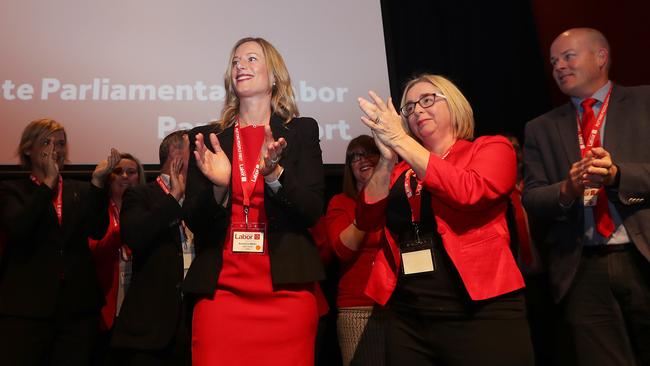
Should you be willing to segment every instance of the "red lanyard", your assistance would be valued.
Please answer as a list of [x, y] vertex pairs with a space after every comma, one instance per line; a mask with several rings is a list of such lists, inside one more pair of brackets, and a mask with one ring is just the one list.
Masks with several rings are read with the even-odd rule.
[[[583, 133], [581, 123], [581, 118], [578, 111], [576, 109], [576, 114], [578, 134], [578, 140], [582, 156], [584, 156], [587, 151], [591, 149], [594, 145], [596, 138], [600, 138], [600, 129], [604, 120], [608, 108], [610, 96], [613, 88], [611, 85], [607, 94], [594, 124], [590, 132], [588, 140], [585, 142], [583, 137]], [[585, 126], [585, 128], [589, 128], [589, 126]], [[584, 110], [583, 115], [584, 117]]]
[[407, 200], [411, 209], [411, 215], [412, 223], [416, 224], [420, 222], [421, 206], [421, 198], [422, 184], [420, 180], [416, 178], [417, 183], [415, 193], [412, 191], [411, 184], [411, 177], [415, 175], [414, 170], [410, 169], [406, 171], [404, 183], [404, 187]]
[[259, 175], [259, 163], [256, 163], [252, 177], [249, 181], [245, 167], [245, 158], [243, 152], [243, 142], [241, 138], [239, 123], [237, 119], [234, 126], [234, 133], [236, 149], [237, 149], [238, 165], [241, 178], [241, 182], [243, 195], [243, 203], [246, 222], [248, 222], [248, 212], [250, 205], [250, 199]]
[[162, 176], [158, 176], [156, 180], [159, 185], [165, 194], [169, 194], [170, 193], [170, 189], [169, 188], [165, 182], [161, 177]]
[[[58, 185], [57, 187], [58, 191], [56, 196], [53, 200], [53, 205], [57, 216], [58, 222], [61, 227], [62, 223], [62, 200], [63, 182], [60, 174], [58, 177]], [[43, 183], [39, 180], [34, 175], [30, 175], [30, 179], [37, 185], [41, 185]]]
[[113, 224], [114, 228], [120, 227], [119, 226], [119, 219], [120, 211], [115, 202], [111, 199], [110, 200], [110, 206], [112, 210], [113, 214]]
[[[409, 205], [411, 209], [411, 216], [412, 222], [415, 226], [420, 222], [421, 208], [421, 201], [422, 181], [416, 177], [417, 186], [414, 193], [411, 187], [411, 177], [415, 175], [413, 169], [408, 169], [405, 174], [404, 187], [405, 192]], [[455, 142], [449, 148], [441, 157], [444, 161], [449, 155], [452, 149], [455, 144]]]

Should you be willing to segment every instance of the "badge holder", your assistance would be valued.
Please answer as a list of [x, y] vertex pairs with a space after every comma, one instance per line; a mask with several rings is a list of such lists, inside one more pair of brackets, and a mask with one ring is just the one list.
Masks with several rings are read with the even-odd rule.
[[265, 243], [265, 237], [266, 227], [265, 223], [249, 223], [248, 220], [247, 208], [245, 211], [246, 222], [232, 222], [230, 233], [232, 240], [232, 253], [252, 253], [263, 254], [266, 252]]
[[595, 207], [597, 203], [599, 189], [592, 188], [588, 188], [584, 190], [583, 199], [583, 203], [584, 207]]
[[402, 242], [399, 247], [400, 249], [402, 273], [405, 275], [414, 275], [435, 272], [436, 268], [435, 260], [433, 252], [433, 243], [432, 238], [421, 239], [419, 233], [419, 225], [414, 222], [415, 240]]

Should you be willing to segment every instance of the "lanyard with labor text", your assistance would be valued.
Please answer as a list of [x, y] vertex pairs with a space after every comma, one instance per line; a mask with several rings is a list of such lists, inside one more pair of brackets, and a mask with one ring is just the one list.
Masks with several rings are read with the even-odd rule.
[[[605, 98], [602, 106], [595, 121], [592, 126], [582, 126], [582, 120], [584, 117], [584, 110], [583, 113], [582, 119], [576, 109], [576, 116], [578, 132], [577, 131], [579, 145], [581, 152], [581, 156], [584, 156], [594, 145], [597, 138], [600, 139], [600, 129], [606, 115], [613, 86], [610, 86], [609, 90]], [[587, 131], [589, 131], [589, 135], [586, 142], [584, 139], [583, 134], [584, 133], [583, 128]]]
[[419, 241], [419, 226], [421, 214], [421, 198], [422, 184], [420, 180], [416, 178], [417, 185], [414, 193], [411, 187], [411, 177], [415, 175], [414, 171], [410, 169], [406, 171], [404, 183], [404, 188], [407, 200], [409, 204], [411, 211], [411, 219], [413, 226], [415, 230], [416, 237]]
[[110, 205], [113, 215], [113, 226], [114, 228], [118, 228], [119, 226], [119, 219], [120, 211], [117, 205], [113, 200], [114, 199], [110, 199]]
[[249, 181], [245, 166], [245, 159], [243, 151], [243, 142], [241, 138], [239, 121], [236, 121], [234, 127], [234, 135], [237, 152], [239, 172], [240, 172], [241, 181], [243, 196], [243, 203], [245, 219], [246, 224], [248, 225], [248, 215], [250, 204], [250, 199], [259, 175], [259, 161], [255, 166], [252, 176]]
[[[411, 220], [414, 227], [417, 239], [419, 240], [419, 228], [421, 213], [421, 201], [422, 181], [416, 177], [417, 186], [414, 193], [411, 187], [411, 179], [415, 174], [413, 169], [408, 169], [405, 174], [404, 187], [405, 192], [411, 211]], [[455, 145], [455, 141], [441, 157], [442, 160], [446, 160]]]
[[[58, 181], [57, 192], [56, 196], [53, 200], [53, 204], [57, 217], [59, 225], [63, 224], [62, 223], [62, 199], [63, 183], [61, 175], [58, 175]], [[34, 175], [30, 175], [30, 178], [35, 184], [40, 185], [43, 183], [39, 180]]]
[[168, 186], [162, 178], [161, 176], [158, 176], [156, 180], [159, 185], [165, 194], [169, 194], [170, 192], [170, 190]]

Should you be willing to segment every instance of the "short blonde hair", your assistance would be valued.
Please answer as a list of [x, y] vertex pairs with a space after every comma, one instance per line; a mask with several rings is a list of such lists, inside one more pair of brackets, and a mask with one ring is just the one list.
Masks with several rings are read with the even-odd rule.
[[290, 122], [293, 118], [299, 116], [298, 108], [296, 104], [290, 77], [288, 70], [281, 55], [274, 46], [263, 38], [255, 37], [245, 37], [236, 42], [232, 49], [229, 57], [228, 64], [224, 77], [224, 84], [226, 91], [225, 103], [221, 115], [221, 119], [218, 123], [224, 129], [234, 124], [236, 116], [239, 112], [239, 99], [235, 92], [232, 80], [232, 62], [236, 49], [241, 45], [248, 42], [255, 42], [262, 48], [266, 62], [266, 66], [269, 74], [269, 83], [273, 82], [272, 92], [271, 107], [273, 113], [281, 117], [286, 123]]
[[[407, 82], [402, 95], [400, 107], [406, 103], [406, 96], [408, 92], [415, 84], [423, 82], [429, 83], [441, 91], [446, 98], [450, 113], [451, 119], [452, 129], [455, 138], [459, 139], [472, 140], [474, 136], [474, 124], [473, 111], [470, 104], [458, 88], [450, 81], [443, 76], [431, 74], [420, 74]], [[407, 131], [411, 131], [408, 124], [408, 119], [402, 116], [402, 121]]]
[[[33, 146], [44, 138], [58, 131], [63, 131], [67, 143], [67, 136], [63, 126], [55, 120], [47, 118], [43, 118], [30, 122], [23, 131], [17, 151], [21, 164], [26, 170], [31, 170], [32, 164], [29, 153]], [[66, 151], [66, 155], [64, 158], [67, 162], [67, 148]]]

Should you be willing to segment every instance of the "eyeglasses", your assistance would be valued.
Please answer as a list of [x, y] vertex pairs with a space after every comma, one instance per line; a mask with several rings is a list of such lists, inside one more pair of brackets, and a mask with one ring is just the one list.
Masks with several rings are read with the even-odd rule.
[[376, 156], [380, 154], [379, 153], [374, 151], [367, 151], [363, 150], [361, 151], [354, 151], [347, 154], [347, 161], [350, 163], [355, 163], [359, 161], [363, 158], [368, 158], [372, 156]]
[[446, 96], [436, 93], [428, 93], [430, 94], [425, 94], [418, 100], [414, 102], [410, 102], [406, 104], [400, 108], [400, 113], [406, 118], [413, 114], [415, 110], [416, 104], [419, 104], [422, 108], [426, 108], [430, 107], [435, 103], [437, 98], [441, 98], [446, 99]]
[[127, 168], [117, 167], [113, 169], [112, 173], [119, 176], [123, 175], [125, 172], [127, 176], [132, 176], [136, 174], [138, 174], [138, 170], [133, 168]]

